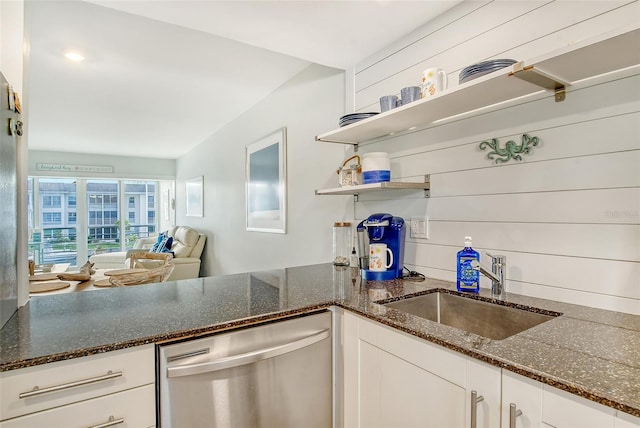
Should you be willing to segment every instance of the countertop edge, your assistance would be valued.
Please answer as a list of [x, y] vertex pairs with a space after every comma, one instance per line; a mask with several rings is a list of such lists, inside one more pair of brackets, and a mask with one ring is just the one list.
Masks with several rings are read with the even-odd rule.
[[394, 329], [500, 368], [505, 369], [531, 379], [559, 389], [636, 417], [640, 417], [640, 407], [634, 407], [602, 394], [597, 393], [586, 388], [532, 369], [517, 365], [507, 360], [490, 356], [449, 342], [441, 337], [436, 336], [396, 323], [382, 316], [363, 311], [337, 300], [329, 300], [292, 309], [267, 313], [259, 315], [187, 330], [175, 331], [164, 334], [138, 338], [84, 349], [80, 349], [23, 360], [16, 360], [0, 365], [0, 372], [4, 372], [51, 363], [149, 344], [159, 344], [186, 340], [229, 330], [237, 329], [286, 319], [322, 311], [335, 307], [340, 308]]
[[306, 307], [260, 315], [194, 329], [173, 332], [166, 334], [139, 338], [90, 348], [86, 348], [28, 359], [14, 361], [0, 365], [0, 373], [25, 368], [83, 357], [149, 344], [161, 344], [171, 342], [187, 340], [229, 330], [233, 330], [282, 320], [326, 310], [336, 304], [332, 302], [320, 304], [316, 304]]

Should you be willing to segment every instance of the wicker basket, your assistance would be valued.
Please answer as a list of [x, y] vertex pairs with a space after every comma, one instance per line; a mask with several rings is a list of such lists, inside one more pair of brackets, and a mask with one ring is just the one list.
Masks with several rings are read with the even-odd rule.
[[[362, 169], [359, 155], [354, 155], [344, 161], [341, 167], [336, 171], [339, 177], [339, 186], [350, 186], [362, 184]], [[357, 159], [357, 164], [346, 165], [347, 163], [353, 159]]]

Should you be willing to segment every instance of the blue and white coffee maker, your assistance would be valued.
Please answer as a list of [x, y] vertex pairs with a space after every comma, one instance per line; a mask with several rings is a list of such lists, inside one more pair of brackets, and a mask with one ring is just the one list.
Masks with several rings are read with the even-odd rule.
[[[358, 243], [360, 254], [360, 265], [362, 278], [368, 280], [390, 280], [402, 277], [403, 273], [404, 259], [404, 247], [405, 243], [406, 227], [404, 219], [400, 217], [395, 217], [390, 214], [384, 213], [378, 213], [369, 216], [368, 218], [359, 223], [357, 227]], [[371, 261], [370, 256], [376, 257], [370, 252], [380, 247], [371, 244], [386, 244], [387, 249], [384, 253], [383, 258], [383, 270], [373, 270], [377, 267], [369, 265]], [[387, 262], [384, 263], [385, 258]]]

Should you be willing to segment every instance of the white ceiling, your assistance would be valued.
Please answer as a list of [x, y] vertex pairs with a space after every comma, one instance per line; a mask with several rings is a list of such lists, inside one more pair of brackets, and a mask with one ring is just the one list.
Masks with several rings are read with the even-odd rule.
[[[395, 1], [391, 0], [339, 1], [196, 1], [182, 0], [90, 1], [33, 0], [26, 3], [30, 30], [29, 99], [29, 149], [164, 158], [178, 158], [254, 105], [311, 63], [347, 69], [460, 2], [456, 0]], [[80, 51], [87, 59], [74, 64], [62, 56], [69, 49]]]

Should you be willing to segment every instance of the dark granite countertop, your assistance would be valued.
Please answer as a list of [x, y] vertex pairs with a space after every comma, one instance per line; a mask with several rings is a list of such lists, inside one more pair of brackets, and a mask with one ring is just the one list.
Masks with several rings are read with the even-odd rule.
[[[429, 279], [419, 282], [404, 280], [362, 283], [352, 269], [337, 270], [331, 263], [269, 271], [202, 278], [157, 284], [34, 297], [11, 318], [0, 331], [0, 372], [150, 343], [161, 343], [284, 318], [337, 306], [462, 353], [636, 416], [640, 416], [640, 316], [574, 305], [508, 293], [504, 303], [564, 313], [561, 316], [503, 340], [491, 340], [373, 303], [380, 300], [379, 288], [386, 288], [392, 298], [424, 293], [436, 289], [446, 292], [455, 291], [455, 283]], [[490, 298], [486, 289], [475, 298]]]

